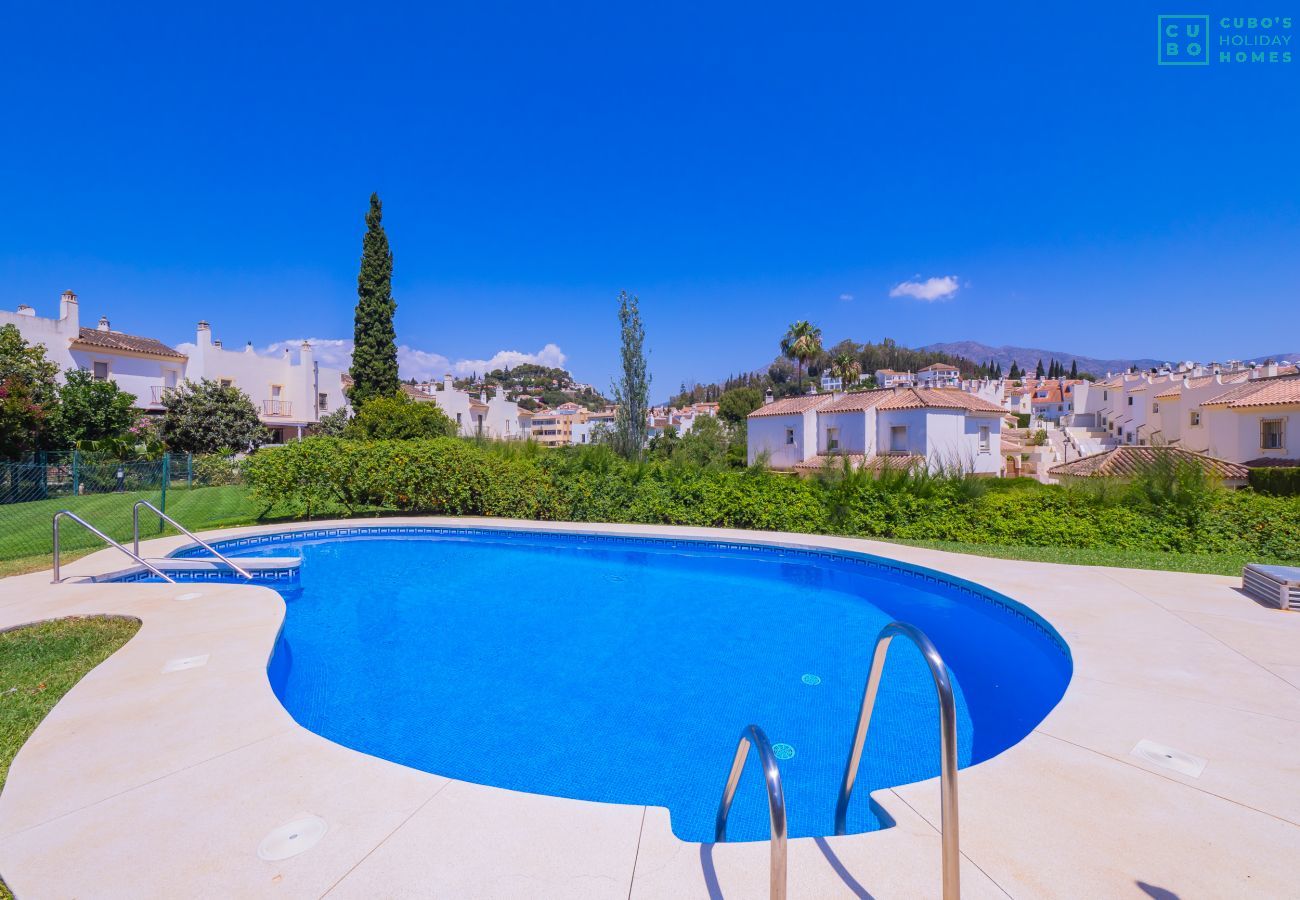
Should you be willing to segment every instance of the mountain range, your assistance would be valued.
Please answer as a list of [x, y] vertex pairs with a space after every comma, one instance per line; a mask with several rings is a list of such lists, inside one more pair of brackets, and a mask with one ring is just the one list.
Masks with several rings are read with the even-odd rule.
[[[919, 349], [964, 357], [976, 363], [999, 363], [1005, 372], [1014, 361], [1023, 369], [1033, 370], [1040, 359], [1046, 367], [1054, 359], [1068, 367], [1076, 361], [1080, 372], [1086, 372], [1102, 377], [1108, 372], [1126, 371], [1135, 365], [1140, 369], [1148, 369], [1174, 360], [1147, 358], [1131, 358], [1101, 359], [1063, 351], [1013, 346], [992, 346], [974, 341], [959, 341], [925, 345]], [[1243, 361], [1261, 363], [1270, 360], [1300, 360], [1300, 351], [1255, 357]]]

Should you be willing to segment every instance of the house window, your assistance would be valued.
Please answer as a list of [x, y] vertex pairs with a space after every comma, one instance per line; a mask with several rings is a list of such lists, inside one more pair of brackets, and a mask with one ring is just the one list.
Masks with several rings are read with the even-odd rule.
[[979, 426], [979, 453], [990, 453], [990, 430], [989, 426]]
[[1103, 401], [1108, 400], [1108, 391], [1103, 391]]
[[456, 422], [459, 427], [462, 423], [462, 413], [458, 412], [456, 414]]
[[1201, 417], [1199, 410], [1191, 410], [1189, 417], [1189, 422], [1191, 426], [1199, 426]]
[[220, 387], [224, 388], [228, 388], [233, 387], [234, 383], [233, 379], [227, 378], [220, 378], [219, 383]]
[[785, 433], [785, 445], [793, 445], [795, 442], [795, 430], [792, 428], [786, 428]]
[[826, 433], [826, 446], [827, 452], [833, 452], [839, 449], [839, 441], [838, 428], [827, 428]]
[[107, 381], [109, 374], [109, 363], [104, 361], [93, 361], [92, 377], [95, 381]]
[[907, 452], [907, 426], [904, 425], [900, 426], [891, 426], [890, 431], [890, 452], [899, 453], [903, 453]]
[[1159, 413], [1159, 405], [1157, 402], [1153, 402], [1152, 407], [1152, 413]]
[[318, 393], [318, 407], [320, 411], [324, 412], [328, 410], [328, 393]]
[[1127, 404], [1132, 407], [1134, 399], [1132, 396], [1128, 396], [1130, 397], [1127, 397]]
[[1284, 420], [1278, 419], [1274, 420], [1261, 420], [1261, 449], [1284, 449]]

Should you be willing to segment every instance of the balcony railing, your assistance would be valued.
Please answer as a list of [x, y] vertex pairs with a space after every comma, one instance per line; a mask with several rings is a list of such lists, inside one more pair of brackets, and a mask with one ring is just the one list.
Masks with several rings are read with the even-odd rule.
[[166, 403], [169, 396], [177, 390], [177, 386], [171, 386], [151, 385], [152, 405], [162, 405]]
[[288, 417], [292, 415], [292, 401], [269, 399], [263, 401], [263, 415], [270, 417]]

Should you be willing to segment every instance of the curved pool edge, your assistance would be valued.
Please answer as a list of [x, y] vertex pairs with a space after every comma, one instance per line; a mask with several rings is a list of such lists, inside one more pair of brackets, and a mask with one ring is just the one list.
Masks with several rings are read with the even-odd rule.
[[[495, 885], [500, 896], [523, 884], [563, 886], [610, 884], [610, 896], [708, 894], [710, 884], [757, 895], [765, 874], [766, 844], [689, 845], [671, 836], [665, 810], [565, 800], [449, 781], [340, 747], [294, 724], [272, 693], [264, 671], [283, 617], [283, 603], [273, 591], [251, 586], [203, 586], [200, 601], [175, 601], [173, 586], [153, 584], [42, 585], [36, 575], [0, 581], [0, 626], [26, 614], [114, 612], [143, 619], [141, 633], [69, 693], [20, 753], [0, 802], [0, 869], [17, 890], [104, 892], [105, 880], [85, 881], [93, 868], [71, 820], [86, 819], [85, 828], [116, 833], [114, 854], [100, 864], [132, 886], [144, 870], [124, 864], [146, 852], [135, 832], [180, 847], [157, 877], [214, 864], [228, 882], [261, 894], [272, 876], [304, 895], [338, 885], [343, 895], [420, 882], [452, 890]], [[850, 890], [851, 879], [880, 891], [934, 893], [937, 867], [937, 781], [932, 780], [873, 794], [897, 825], [889, 830], [843, 838], [795, 840], [791, 846], [791, 888], [796, 894], [819, 884], [827, 896]], [[986, 559], [844, 538], [717, 530], [427, 519], [409, 523], [698, 538], [864, 554], [922, 568], [939, 566], [946, 581], [978, 574], [981, 567], [1003, 586], [972, 583], [1002, 595], [1066, 635], [1014, 585], [1041, 582], [1043, 572], [1088, 570]], [[993, 759], [962, 771], [962, 796], [976, 811], [963, 810], [963, 848], [978, 856], [983, 786], [1008, 768], [1026, 770], [1020, 781], [1032, 785], [1046, 774], [1036, 765], [1042, 728], [1062, 716], [1081, 675], [1078, 658], [1064, 698], [1031, 736]], [[104, 710], [104, 698], [148, 693], [160, 657], [207, 643], [219, 649], [191, 685], [152, 703], [137, 720]], [[327, 811], [333, 853], [310, 852], [270, 867], [249, 851], [269, 828], [310, 807]], [[177, 833], [163, 834], [148, 813], [162, 798], [212, 818], [214, 845], [200, 849]], [[120, 760], [96, 743], [98, 764], [69, 773], [58, 754], [78, 750], [96, 730], [126, 745]], [[984, 862], [963, 872], [967, 892], [977, 897], [1000, 867]], [[94, 572], [116, 563], [106, 551], [68, 565], [73, 574]], [[246, 766], [259, 790], [232, 796], [231, 767]], [[1225, 579], [1184, 575], [1224, 602]], [[294, 530], [282, 525], [210, 533], [223, 538]], [[186, 538], [147, 542], [150, 556], [179, 549]], [[1103, 570], [1082, 579], [1114, 592]], [[217, 724], [222, 741], [249, 740], [214, 754]], [[2, 589], [16, 587], [26, 595], [14, 601]], [[312, 523], [314, 529], [356, 523]], [[50, 814], [62, 796], [68, 809]], [[349, 786], [328, 791], [318, 781]]]

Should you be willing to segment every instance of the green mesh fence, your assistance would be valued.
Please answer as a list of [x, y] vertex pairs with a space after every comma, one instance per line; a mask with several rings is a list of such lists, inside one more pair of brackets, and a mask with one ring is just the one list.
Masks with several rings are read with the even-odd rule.
[[[265, 510], [250, 499], [240, 477], [238, 462], [229, 458], [170, 455], [148, 460], [122, 460], [77, 451], [61, 453], [40, 453], [19, 461], [0, 462], [0, 575], [49, 568], [52, 564], [52, 518], [58, 510], [68, 509], [120, 542], [128, 543], [132, 536], [132, 508], [137, 500], [146, 499], [193, 531], [255, 521]], [[105, 546], [99, 539], [72, 521], [62, 521], [60, 543], [65, 560]], [[142, 509], [141, 538], [176, 533]]]

